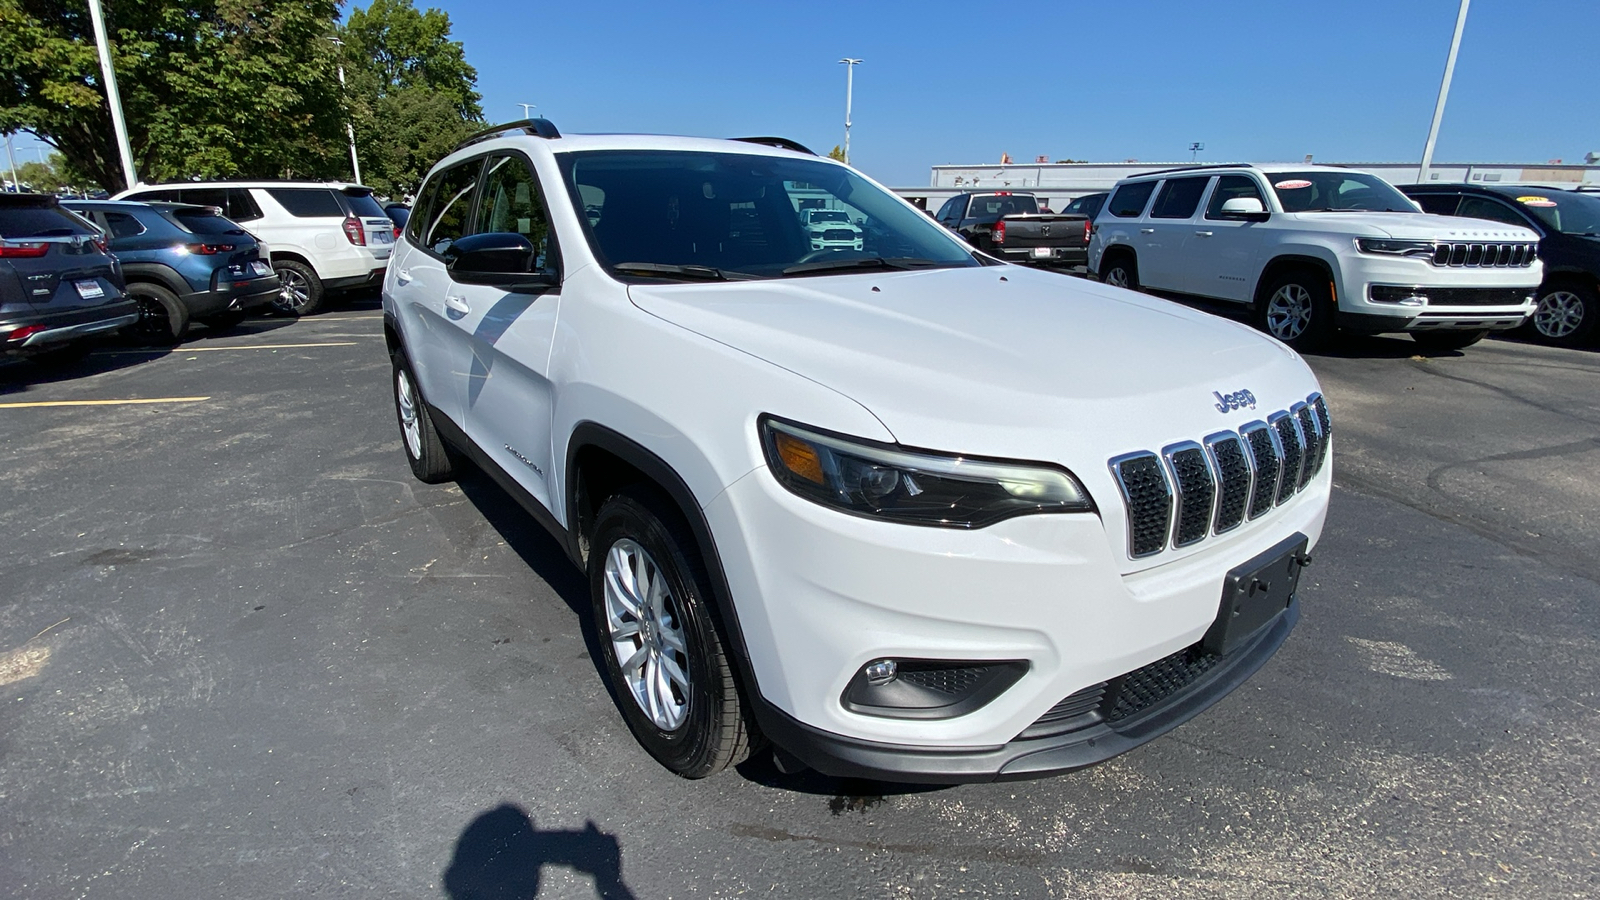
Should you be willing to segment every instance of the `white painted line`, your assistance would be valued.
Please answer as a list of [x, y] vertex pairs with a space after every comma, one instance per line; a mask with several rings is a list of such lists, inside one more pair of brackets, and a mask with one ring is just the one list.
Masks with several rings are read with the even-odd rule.
[[269, 350], [345, 346], [356, 346], [359, 342], [354, 341], [298, 343], [197, 347], [189, 346], [178, 348], [139, 350], [120, 350], [98, 351], [93, 355], [160, 354], [172, 354], [200, 352], [211, 352], [241, 350]]

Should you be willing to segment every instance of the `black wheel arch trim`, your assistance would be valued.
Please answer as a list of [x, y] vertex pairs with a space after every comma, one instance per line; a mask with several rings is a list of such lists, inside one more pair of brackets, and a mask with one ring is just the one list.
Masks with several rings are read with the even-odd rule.
[[185, 295], [195, 293], [195, 288], [188, 284], [176, 270], [162, 263], [142, 262], [123, 262], [122, 267], [125, 283], [130, 285], [139, 282], [155, 284], [168, 290], [181, 298]]
[[1303, 268], [1313, 268], [1326, 275], [1333, 290], [1334, 296], [1330, 298], [1337, 305], [1339, 299], [1337, 281], [1333, 267], [1325, 261], [1315, 256], [1296, 254], [1287, 254], [1272, 258], [1263, 266], [1254, 291], [1254, 302], [1259, 303], [1265, 299], [1265, 294], [1273, 279], [1286, 269]]

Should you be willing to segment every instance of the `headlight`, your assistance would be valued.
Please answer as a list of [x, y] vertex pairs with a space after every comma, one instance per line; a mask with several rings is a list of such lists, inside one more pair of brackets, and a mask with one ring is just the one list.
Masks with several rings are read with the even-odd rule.
[[896, 446], [826, 434], [770, 417], [762, 417], [758, 427], [770, 470], [787, 489], [809, 500], [853, 514], [912, 524], [956, 528], [980, 528], [1014, 516], [1039, 513], [1094, 512], [1094, 505], [1080, 482], [1065, 469], [1041, 463], [1007, 462], [903, 449]]
[[1435, 251], [1435, 244], [1429, 241], [1379, 239], [1357, 239], [1355, 243], [1360, 252], [1371, 254], [1431, 258]]

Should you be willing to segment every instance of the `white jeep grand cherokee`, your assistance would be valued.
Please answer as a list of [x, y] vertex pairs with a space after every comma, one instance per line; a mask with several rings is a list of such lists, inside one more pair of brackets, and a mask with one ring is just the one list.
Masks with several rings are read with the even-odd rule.
[[1462, 349], [1491, 332], [1518, 327], [1531, 315], [1543, 270], [1537, 254], [1539, 236], [1529, 228], [1427, 214], [1378, 176], [1338, 167], [1301, 165], [1261, 166], [1191, 166], [1121, 180], [1096, 219], [1089, 249], [1089, 268], [1109, 284], [1251, 304], [1259, 327], [1296, 348], [1307, 349], [1326, 343], [1338, 328], [1357, 333], [1406, 332], [1429, 349]]
[[[1331, 485], [1329, 419], [1314, 376], [1295, 352], [1243, 326], [1146, 296], [987, 260], [887, 189], [779, 138], [737, 141], [641, 136], [562, 136], [544, 119], [486, 131], [451, 153], [429, 175], [384, 281], [385, 324], [404, 448], [416, 477], [433, 483], [470, 458], [546, 527], [589, 578], [595, 629], [621, 713], [643, 747], [675, 773], [705, 777], [770, 741], [783, 768], [808, 765], [826, 773], [929, 782], [1039, 776], [1097, 763], [1179, 725], [1239, 685], [1277, 650], [1297, 619], [1296, 578], [1322, 528]], [[819, 196], [866, 224], [864, 249], [812, 251], [797, 209]]]

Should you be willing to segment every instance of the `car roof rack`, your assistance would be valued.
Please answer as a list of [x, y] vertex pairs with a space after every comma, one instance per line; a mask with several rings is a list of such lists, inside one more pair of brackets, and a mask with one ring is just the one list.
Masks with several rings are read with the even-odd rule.
[[786, 138], [773, 136], [755, 136], [753, 137], [745, 137], [731, 138], [736, 141], [774, 147], [814, 156], [818, 154], [798, 142]]
[[1140, 173], [1129, 178], [1180, 172], [1226, 168], [1249, 168], [1254, 166], [1250, 163], [1218, 163], [1214, 164], [1194, 164], [1180, 166]]
[[514, 132], [519, 132], [547, 139], [559, 139], [561, 135], [554, 124], [545, 118], [530, 118], [493, 126], [470, 136], [457, 145], [456, 150]]

